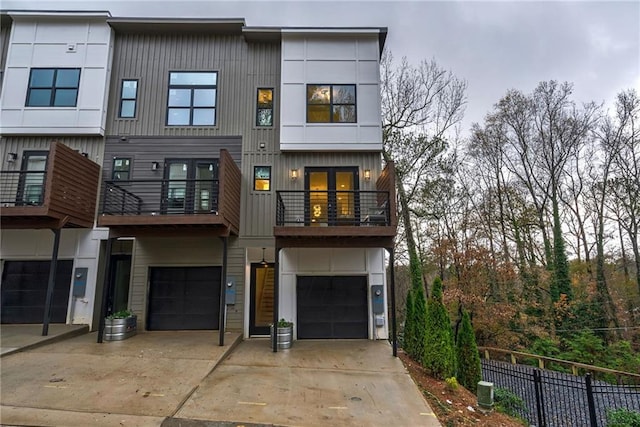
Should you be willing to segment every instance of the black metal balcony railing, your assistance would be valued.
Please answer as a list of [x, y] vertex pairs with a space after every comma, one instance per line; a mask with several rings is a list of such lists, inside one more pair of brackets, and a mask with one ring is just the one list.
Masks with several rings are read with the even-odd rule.
[[162, 180], [127, 180], [105, 181], [102, 199], [102, 214], [109, 215], [176, 215], [217, 214], [218, 208], [219, 180], [170, 180], [164, 179]]
[[391, 226], [389, 195], [389, 191], [306, 191], [277, 191], [276, 226], [359, 226], [364, 225]]
[[46, 171], [0, 171], [0, 206], [4, 207], [23, 206], [42, 206], [44, 200], [44, 196], [46, 177]]

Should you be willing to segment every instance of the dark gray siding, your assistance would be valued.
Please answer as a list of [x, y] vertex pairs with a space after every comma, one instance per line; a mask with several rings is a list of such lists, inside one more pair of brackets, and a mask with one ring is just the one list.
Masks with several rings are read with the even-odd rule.
[[[272, 166], [275, 175], [279, 133], [280, 43], [249, 43], [240, 35], [186, 34], [125, 34], [116, 32], [115, 50], [109, 99], [107, 133], [110, 137], [105, 162], [105, 176], [110, 176], [112, 157], [130, 152], [135, 155], [134, 164], [146, 164], [140, 169], [150, 174], [150, 162], [179, 154], [183, 157], [195, 157], [190, 154], [202, 153], [198, 147], [185, 145], [186, 141], [145, 145], [129, 145], [113, 144], [122, 136], [128, 136], [130, 140], [142, 135], [186, 137], [214, 136], [219, 137], [242, 136], [242, 157], [229, 150], [241, 166], [243, 177], [242, 190], [240, 235], [255, 238], [271, 238], [275, 205], [275, 192], [253, 192], [253, 166]], [[169, 72], [176, 70], [218, 71], [217, 127], [165, 127]], [[139, 79], [137, 114], [136, 119], [118, 119], [121, 79]], [[259, 87], [274, 88], [274, 125], [269, 128], [256, 128], [256, 94]]]
[[[240, 162], [242, 139], [238, 137], [187, 137], [183, 138], [167, 137], [137, 137], [131, 136], [124, 139], [113, 137], [107, 138], [103, 168], [103, 179], [111, 180], [114, 157], [127, 157], [132, 159], [131, 174], [130, 178], [134, 180], [143, 179], [161, 179], [163, 175], [164, 159], [196, 158], [205, 159], [219, 158], [220, 149], [226, 149], [239, 166]], [[156, 171], [151, 171], [151, 164], [154, 160], [160, 164], [160, 169]]]

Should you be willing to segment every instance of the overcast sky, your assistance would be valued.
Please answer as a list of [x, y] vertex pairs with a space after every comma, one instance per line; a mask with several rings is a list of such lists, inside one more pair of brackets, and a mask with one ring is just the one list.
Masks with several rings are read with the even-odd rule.
[[464, 134], [473, 121], [480, 122], [496, 101], [511, 87], [530, 93], [540, 81], [552, 79], [574, 83], [575, 100], [579, 102], [597, 101], [611, 103], [618, 92], [628, 88], [640, 89], [640, 0], [628, 1], [427, 1], [267, 1], [204, 1], [104, 1], [0, 0], [1, 9], [109, 10], [113, 16], [244, 18], [248, 26], [382, 26], [388, 28], [387, 47], [397, 60], [405, 55], [411, 62], [434, 58], [437, 63], [468, 82], [468, 103], [463, 128]]

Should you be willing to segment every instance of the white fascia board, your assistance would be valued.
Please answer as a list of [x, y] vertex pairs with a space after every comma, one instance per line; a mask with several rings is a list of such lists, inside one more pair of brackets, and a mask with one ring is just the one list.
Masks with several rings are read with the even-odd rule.
[[70, 135], [105, 136], [105, 129], [98, 127], [0, 127], [0, 135], [6, 136], [13, 135]]
[[5, 13], [14, 19], [18, 18], [58, 18], [65, 19], [82, 18], [80, 19], [95, 18], [107, 19], [111, 17], [110, 11], [36, 11], [14, 10], [5, 11]]

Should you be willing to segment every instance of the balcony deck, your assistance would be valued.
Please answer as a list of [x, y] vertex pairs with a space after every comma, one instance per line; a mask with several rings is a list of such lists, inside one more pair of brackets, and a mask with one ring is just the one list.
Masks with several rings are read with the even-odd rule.
[[395, 204], [395, 172], [393, 163], [389, 163], [376, 183], [377, 191], [278, 191], [277, 195], [275, 237], [277, 247], [392, 247], [397, 229], [397, 216]]
[[50, 148], [45, 171], [0, 171], [0, 218], [4, 229], [76, 228], [88, 228], [93, 226], [99, 182], [100, 166], [74, 150], [58, 142], [52, 142]]
[[220, 150], [219, 179], [201, 180], [172, 180], [164, 179], [142, 180], [108, 180], [104, 182], [98, 226], [109, 227], [113, 236], [129, 236], [175, 234], [208, 234], [222, 236], [233, 234], [237, 235], [239, 231], [241, 174], [240, 170], [226, 150]]

